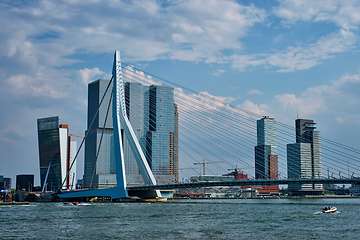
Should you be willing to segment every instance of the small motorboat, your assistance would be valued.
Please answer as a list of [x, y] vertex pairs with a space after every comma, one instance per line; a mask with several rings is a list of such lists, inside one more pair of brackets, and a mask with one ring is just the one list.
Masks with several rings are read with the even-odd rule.
[[336, 207], [326, 207], [321, 211], [324, 213], [335, 213], [337, 209]]
[[84, 205], [84, 203], [80, 202], [72, 202], [73, 205]]

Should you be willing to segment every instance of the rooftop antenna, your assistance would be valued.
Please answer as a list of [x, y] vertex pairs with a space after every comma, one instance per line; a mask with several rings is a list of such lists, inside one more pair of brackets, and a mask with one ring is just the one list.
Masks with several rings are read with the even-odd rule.
[[298, 114], [298, 109], [297, 112], [297, 119], [299, 119]]

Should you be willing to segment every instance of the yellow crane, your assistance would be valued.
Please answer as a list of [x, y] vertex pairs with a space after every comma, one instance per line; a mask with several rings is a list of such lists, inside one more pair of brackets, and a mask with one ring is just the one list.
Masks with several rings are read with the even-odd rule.
[[204, 162], [197, 162], [193, 164], [196, 165], [203, 165], [203, 174], [205, 177], [205, 166], [206, 164], [217, 163], [222, 163], [220, 162], [206, 162], [204, 158], [203, 161]]

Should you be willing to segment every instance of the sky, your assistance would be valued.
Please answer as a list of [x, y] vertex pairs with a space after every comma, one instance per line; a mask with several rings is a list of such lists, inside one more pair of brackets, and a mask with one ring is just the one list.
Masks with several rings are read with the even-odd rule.
[[[14, 187], [16, 174], [35, 174], [35, 186], [40, 184], [38, 144], [36, 119], [50, 116], [60, 116], [60, 123], [69, 124], [71, 134], [84, 135], [86, 128], [87, 104], [87, 83], [100, 78], [110, 78], [114, 51], [119, 49], [123, 62], [191, 89], [228, 99], [232, 104], [263, 115], [268, 115], [283, 123], [293, 126], [296, 117], [314, 119], [323, 137], [359, 149], [360, 123], [360, 38], [360, 2], [353, 0], [342, 1], [332, 0], [286, 0], [270, 1], [192, 0], [166, 1], [136, 0], [132, 1], [102, 0], [83, 1], [77, 0], [52, 1], [46, 0], [23, 1], [19, 0], [1, 0], [0, 5], [0, 166], [0, 174], [13, 179]], [[82, 174], [83, 166], [78, 167], [78, 174]]]

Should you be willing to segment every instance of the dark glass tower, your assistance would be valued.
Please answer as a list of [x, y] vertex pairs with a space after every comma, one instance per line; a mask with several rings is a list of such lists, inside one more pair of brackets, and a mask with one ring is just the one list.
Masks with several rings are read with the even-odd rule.
[[60, 147], [59, 119], [57, 115], [56, 117], [52, 117], [40, 119], [37, 120], [38, 130], [39, 155], [40, 167], [40, 173], [41, 185], [43, 188], [48, 169], [49, 171], [47, 182], [47, 186], [46, 190], [56, 190], [60, 189], [62, 182], [61, 164]]

